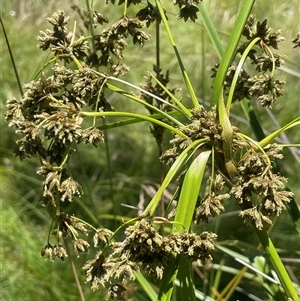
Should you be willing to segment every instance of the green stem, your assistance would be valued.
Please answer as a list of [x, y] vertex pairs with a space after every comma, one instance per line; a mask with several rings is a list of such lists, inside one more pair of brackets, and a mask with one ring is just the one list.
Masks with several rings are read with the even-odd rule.
[[[183, 126], [183, 125], [180, 121], [168, 114], [168, 112], [165, 112], [154, 106], [139, 98], [115, 86], [108, 83], [106, 85], [108, 89], [109, 89], [114, 92], [118, 93], [143, 105], [147, 108], [149, 108], [153, 111], [159, 113], [165, 118], [169, 120], [178, 126]], [[176, 106], [165, 101], [151, 93], [145, 90], [141, 89], [138, 90], [140, 90], [144, 93], [160, 101], [169, 105], [174, 108], [174, 109], [179, 110]], [[130, 86], [131, 86], [135, 87], [136, 86], [126, 83]], [[110, 77], [106, 79], [113, 79]], [[122, 82], [122, 79], [118, 81]]]
[[95, 47], [94, 32], [93, 24], [92, 19], [92, 13], [91, 8], [93, 5], [93, 3], [90, 7], [89, 0], [86, 0], [86, 5], [88, 13], [89, 23], [89, 30], [91, 34], [92, 38], [91, 40], [92, 42], [92, 48], [94, 53], [96, 51]]
[[[124, 126], [142, 122], [146, 121], [145, 120], [133, 118], [129, 119], [128, 119], [114, 122], [103, 125], [98, 126], [98, 129], [103, 130], [110, 129], [118, 127], [122, 127]], [[176, 116], [181, 116], [181, 113], [177, 111], [171, 111], [167, 114], [173, 117]], [[152, 114], [148, 116], [155, 119], [160, 119], [162, 118], [161, 114]]]
[[11, 63], [12, 61], [13, 68], [17, 82], [19, 90], [20, 93], [23, 98], [23, 91], [20, 79], [17, 68], [15, 62], [14, 58], [10, 45], [9, 40], [7, 36], [3, 21], [2, 20], [1, 15], [0, 17], [0, 21], [2, 28], [6, 43], [9, 52]]
[[[192, 114], [191, 113], [189, 109], [184, 106], [180, 100], [175, 97], [176, 96], [172, 94], [155, 76], [150, 73], [149, 73], [150, 75], [155, 81], [168, 95], [174, 102], [182, 111], [183, 114], [188, 118], [190, 118]], [[176, 108], [175, 106], [172, 107]]]
[[[190, 157], [188, 153], [193, 151], [197, 149], [204, 141], [204, 139], [200, 139], [202, 140], [197, 140], [193, 142], [178, 156], [176, 160], [172, 165], [159, 189], [148, 205], [145, 209], [143, 213], [144, 215], [149, 213], [152, 216], [154, 213], [158, 203], [159, 202], [164, 191], [171, 181], [175, 176], [181, 167], [188, 161]], [[180, 225], [179, 230], [181, 227]]]
[[64, 239], [64, 243], [66, 250], [66, 251], [70, 259], [71, 268], [75, 279], [75, 281], [78, 291], [81, 301], [85, 301], [85, 298], [82, 289], [77, 273], [75, 265], [73, 260], [72, 255], [70, 252], [67, 241], [65, 240]]
[[242, 1], [242, 7], [240, 11], [237, 19], [234, 26], [224, 53], [214, 82], [212, 94], [211, 105], [218, 105], [220, 98], [220, 94], [224, 93], [223, 92], [223, 85], [226, 74], [229, 67], [235, 55], [241, 35], [244, 29], [244, 26], [247, 20], [255, 1], [256, 0], [250, 0], [246, 1]]
[[145, 115], [127, 112], [83, 112], [82, 110], [81, 114], [82, 116], [99, 117], [132, 117], [148, 121], [152, 123], [155, 123], [165, 128], [178, 135], [182, 137], [189, 138], [178, 129], [164, 122], [155, 119]]
[[261, 38], [257, 37], [249, 44], [243, 53], [239, 62], [236, 68], [236, 70], [231, 84], [227, 99], [226, 109], [227, 109], [229, 113], [231, 106], [233, 98], [234, 92], [238, 78], [243, 66], [246, 59], [249, 53], [252, 48], [260, 39]]
[[124, 7], [124, 11], [123, 16], [126, 16], [127, 12], [128, 0], [125, 0]]
[[294, 301], [300, 300], [295, 289], [287, 272], [274, 246], [270, 238], [267, 233], [263, 230], [259, 230], [256, 228], [254, 228], [255, 231], [257, 236], [273, 266], [280, 281], [283, 287], [285, 292], [288, 296], [290, 298]]
[[161, 17], [169, 38], [174, 50], [183, 77], [187, 88], [191, 97], [191, 99], [195, 108], [198, 108], [200, 105], [196, 96], [193, 86], [190, 81], [189, 77], [187, 73], [180, 55], [171, 32], [170, 27], [160, 0], [156, 0], [155, 2]]
[[223, 149], [225, 160], [226, 170], [230, 178], [234, 181], [238, 173], [233, 157], [232, 150], [233, 130], [229, 118], [229, 110], [226, 109], [224, 101], [223, 92], [223, 86], [227, 71], [233, 59], [236, 54], [236, 50], [245, 25], [255, 0], [248, 1], [244, 1], [241, 9], [234, 26], [233, 30], [231, 34], [226, 48], [217, 72], [216, 78], [214, 82], [212, 94], [211, 105], [217, 105], [219, 120], [223, 128], [222, 136], [223, 140]]

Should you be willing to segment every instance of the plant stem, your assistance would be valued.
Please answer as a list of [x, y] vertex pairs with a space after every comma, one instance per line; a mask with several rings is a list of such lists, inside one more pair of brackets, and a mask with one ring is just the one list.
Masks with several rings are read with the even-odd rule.
[[6, 32], [2, 19], [0, 15], [0, 21], [3, 32], [10, 57], [13, 67], [13, 68], [17, 82], [18, 86], [21, 96], [23, 96], [22, 84], [21, 83], [18, 72], [15, 62], [10, 45]]
[[[114, 196], [114, 192], [113, 187], [111, 161], [109, 147], [109, 143], [108, 138], [107, 131], [103, 131], [104, 134], [105, 148], [106, 157], [108, 172], [109, 179], [110, 195], [112, 201], [113, 207], [113, 214], [115, 218], [116, 216], [116, 206]], [[90, 25], [89, 28], [92, 38], [92, 42], [93, 52], [97, 52], [96, 51], [93, 26], [92, 21], [92, 13], [93, 13], [90, 8], [89, 0], [86, 0], [86, 4], [88, 12], [89, 20]], [[127, 2], [126, 0], [124, 11], [124, 17], [126, 14]], [[102, 94], [103, 85], [102, 85], [98, 95], [100, 95], [101, 92]], [[104, 118], [102, 122], [104, 127], [105, 127], [106, 123]], [[114, 219], [114, 224], [116, 228], [116, 219]], [[95, 115], [94, 119], [94, 123], [95, 123], [96, 117]], [[98, 71], [98, 68], [95, 69]]]
[[[160, 71], [160, 23], [157, 19], [156, 21], [156, 78], [159, 79]], [[161, 185], [164, 179], [164, 171], [163, 164], [159, 159], [159, 165], [160, 183]], [[164, 216], [165, 214], [164, 196], [162, 194], [161, 201], [161, 216]], [[159, 142], [157, 139], [158, 153], [160, 158], [163, 152], [162, 147], [162, 141]]]
[[286, 270], [268, 234], [263, 230], [258, 230], [258, 229], [254, 227], [254, 230], [259, 240], [272, 264], [281, 283], [283, 287], [285, 292], [288, 296], [290, 298], [295, 301], [299, 300], [299, 298], [296, 291]]
[[220, 105], [221, 95], [223, 91], [224, 80], [228, 69], [236, 53], [236, 50], [243, 30], [249, 15], [254, 4], [255, 0], [251, 0], [249, 1], [243, 1], [242, 7], [240, 11], [227, 45], [224, 53], [221, 60], [214, 83], [212, 92], [211, 105]]
[[76, 284], [79, 294], [81, 301], [85, 301], [85, 299], [80, 282], [77, 274], [74, 262], [67, 242], [64, 238], [64, 243], [68, 256], [70, 259], [71, 268], [75, 279]]

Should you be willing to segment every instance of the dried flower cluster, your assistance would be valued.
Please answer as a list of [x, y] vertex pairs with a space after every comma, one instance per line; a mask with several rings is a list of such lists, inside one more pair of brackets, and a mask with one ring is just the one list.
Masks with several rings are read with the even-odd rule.
[[[91, 20], [90, 19], [90, 14], [89, 12], [82, 9], [78, 6], [76, 5], [72, 5], [71, 7], [79, 16], [82, 21], [85, 28], [88, 30], [91, 24], [95, 29], [98, 25], [103, 25], [103, 23], [108, 23], [108, 21], [107, 17], [106, 17], [100, 13], [94, 10], [93, 13]], [[92, 21], [92, 25], [91, 23], [90, 21]]]
[[[80, 115], [81, 111], [88, 106], [94, 111], [107, 111], [112, 110], [104, 95], [105, 81], [101, 75], [88, 67], [91, 56], [95, 56], [97, 51], [101, 51], [100, 65], [111, 64], [114, 73], [123, 73], [124, 69], [111, 60], [109, 53], [113, 53], [120, 60], [123, 56], [122, 52], [126, 43], [124, 39], [129, 35], [133, 36], [133, 41], [143, 45], [143, 40], [150, 38], [140, 30], [142, 24], [139, 20], [130, 18], [125, 16], [107, 29], [103, 30], [101, 35], [96, 36], [95, 41], [96, 53], [92, 51], [85, 37], [76, 38], [75, 32], [69, 32], [67, 26], [69, 19], [64, 12], [60, 11], [47, 20], [53, 27], [40, 32], [39, 41], [39, 47], [44, 50], [49, 50], [53, 56], [52, 75], [48, 76], [42, 73], [40, 78], [25, 85], [26, 92], [20, 100], [12, 99], [7, 102], [6, 118], [9, 122], [9, 126], [15, 128], [17, 133], [22, 136], [17, 142], [16, 155], [22, 159], [35, 156], [40, 158], [42, 165], [38, 172], [45, 178], [43, 185], [44, 189], [43, 196], [44, 205], [50, 203], [55, 206], [57, 202], [66, 200], [71, 201], [74, 196], [81, 196], [82, 190], [80, 186], [73, 178], [68, 175], [68, 170], [64, 168], [74, 150], [74, 145], [82, 142], [92, 144], [96, 147], [98, 143], [103, 142], [103, 135], [94, 123], [89, 127], [83, 127], [83, 119]], [[94, 16], [100, 24], [105, 21], [98, 12], [94, 12]], [[87, 17], [84, 12], [74, 7], [82, 17]], [[77, 70], [72, 67], [73, 63], [77, 65]]]
[[273, 47], [274, 49], [278, 49], [278, 43], [284, 40], [284, 38], [280, 36], [281, 34], [281, 30], [277, 30], [276, 32], [271, 32], [271, 28], [267, 25], [267, 20], [265, 20], [261, 23], [260, 21], [256, 22], [256, 19], [254, 15], [251, 15], [248, 20], [245, 26], [243, 33], [244, 36], [250, 41], [256, 38], [257, 37], [261, 39], [265, 45]]
[[197, 18], [197, 14], [199, 10], [198, 5], [203, 1], [201, 0], [191, 0], [193, 1], [187, 0], [174, 0], [173, 3], [179, 7], [178, 19], [182, 19], [183, 17], [184, 21], [187, 21], [189, 19], [191, 19], [194, 23], [198, 17]]
[[[242, 159], [237, 162], [238, 173], [237, 178], [231, 181], [226, 176], [223, 152], [222, 127], [217, 121], [217, 116], [215, 110], [207, 111], [202, 107], [192, 111], [191, 123], [181, 128], [181, 131], [189, 137], [187, 138], [176, 136], [171, 142], [174, 146], [162, 154], [161, 159], [168, 164], [173, 164], [176, 159], [181, 153], [192, 141], [203, 140], [200, 150], [214, 149], [215, 155], [215, 163], [220, 173], [213, 179], [209, 179], [208, 188], [208, 192], [200, 201], [198, 206], [195, 211], [194, 217], [195, 223], [208, 222], [209, 218], [220, 214], [224, 209], [223, 202], [232, 196], [237, 199], [243, 209], [240, 214], [247, 223], [253, 225], [259, 229], [263, 229], [263, 222], [270, 224], [272, 223], [271, 218], [274, 215], [279, 215], [294, 194], [285, 190], [285, 185], [286, 179], [279, 174], [273, 173], [271, 163], [276, 159], [282, 159], [281, 148], [276, 145], [268, 145], [263, 152], [256, 150], [256, 146], [246, 143], [240, 139], [235, 129], [235, 138], [233, 141], [233, 152], [239, 157], [244, 153]], [[222, 192], [225, 184], [224, 179], [230, 191], [226, 192]], [[258, 202], [253, 204], [253, 196]]]
[[295, 37], [292, 41], [292, 43], [296, 44], [294, 46], [294, 48], [300, 47], [300, 32], [299, 32], [296, 37], [296, 39]]
[[149, 27], [152, 23], [156, 21], [161, 22], [161, 18], [158, 9], [148, 1], [147, 2], [147, 6], [139, 11], [136, 15], [136, 16], [139, 20], [144, 21], [146, 22], [146, 26]]
[[52, 261], [57, 257], [63, 260], [68, 256], [66, 250], [64, 246], [66, 243], [66, 239], [71, 240], [73, 244], [74, 252], [77, 256], [89, 250], [90, 244], [79, 236], [81, 234], [87, 236], [91, 229], [94, 231], [93, 240], [95, 247], [99, 246], [100, 242], [108, 243], [109, 238], [113, 233], [108, 229], [103, 228], [95, 229], [90, 225], [84, 221], [72, 215], [62, 212], [57, 216], [56, 216], [53, 222], [50, 230], [50, 234], [55, 237], [56, 244], [52, 245], [50, 242], [50, 236], [47, 243], [43, 248], [41, 252], [41, 256]]
[[17, 142], [17, 147], [15, 151], [16, 155], [23, 159], [29, 157], [38, 156], [42, 164], [37, 173], [45, 178], [43, 184], [44, 188], [43, 199], [45, 204], [50, 203], [55, 206], [56, 202], [68, 200], [72, 201], [73, 196], [81, 196], [82, 190], [80, 186], [73, 178], [68, 175], [64, 166], [70, 158], [74, 148], [74, 144], [78, 144], [82, 142], [92, 144], [96, 147], [99, 142], [103, 142], [103, 134], [94, 126], [83, 128], [82, 124], [83, 120], [80, 113], [84, 106], [88, 105], [99, 110], [106, 110], [103, 106], [103, 97], [100, 91], [103, 84], [102, 79], [87, 68], [82, 68], [74, 71], [56, 63], [53, 67], [53, 75], [48, 77], [44, 75], [39, 79], [30, 83], [25, 86], [27, 90], [22, 99], [18, 100], [14, 99], [7, 101], [7, 109], [6, 118], [9, 122], [9, 126], [15, 127], [17, 133], [23, 136]]
[[[185, 255], [189, 260], [198, 262], [200, 264], [204, 264], [207, 260], [212, 258], [210, 254], [214, 247], [213, 241], [217, 238], [216, 234], [209, 232], [204, 232], [199, 235], [185, 231], [181, 233], [175, 233], [165, 236], [160, 235], [157, 229], [152, 226], [150, 222], [146, 220], [142, 220], [127, 228], [125, 232], [126, 238], [121, 242], [115, 242], [110, 245], [112, 251], [107, 257], [101, 250], [94, 259], [87, 261], [83, 268], [87, 277], [87, 282], [91, 282], [92, 290], [99, 289], [99, 285], [104, 286], [109, 286], [109, 295], [115, 292], [114, 297], [118, 298], [122, 300], [122, 292], [125, 290], [124, 285], [127, 280], [135, 280], [134, 272], [139, 270], [140, 264], [146, 272], [156, 278], [161, 279], [165, 268], [173, 257], [177, 255]], [[117, 285], [114, 289], [112, 288]]]
[[137, 43], [141, 46], [143, 46], [145, 41], [150, 39], [150, 36], [140, 29], [144, 26], [142, 22], [136, 18], [131, 18], [124, 16], [118, 21], [102, 32], [103, 33], [95, 38], [95, 46], [96, 50], [101, 52], [99, 64], [105, 66], [113, 62], [110, 56], [110, 53], [114, 54], [119, 60], [124, 59], [123, 51], [127, 45], [126, 41], [124, 39], [128, 37], [128, 36], [132, 36], [133, 42], [134, 44]]
[[223, 204], [226, 200], [230, 198], [230, 193], [219, 193], [224, 187], [225, 183], [221, 176], [222, 175], [217, 174], [214, 180], [210, 177], [208, 182], [207, 187], [212, 187], [205, 196], [199, 203], [199, 205], [196, 209], [194, 219], [197, 224], [201, 222], [208, 222], [209, 217], [214, 217], [220, 213], [225, 210]]
[[[233, 195], [245, 209], [241, 211], [241, 216], [244, 218], [245, 222], [254, 225], [259, 229], [263, 229], [263, 221], [269, 224], [273, 224], [270, 218], [273, 215], [279, 215], [294, 194], [285, 190], [285, 185], [286, 179], [279, 174], [274, 174], [272, 171], [272, 167], [271, 163], [276, 159], [280, 159], [283, 157], [281, 153], [281, 148], [276, 145], [270, 145], [265, 149], [265, 153], [261, 153], [250, 150], [245, 154], [243, 159], [239, 163], [238, 167], [239, 173], [239, 179], [236, 185], [230, 190]], [[257, 200], [257, 204], [253, 204], [253, 199]]]
[[222, 127], [219, 123], [217, 119], [217, 113], [215, 107], [208, 111], [202, 106], [197, 109], [192, 109], [191, 123], [186, 125], [179, 129], [190, 138], [187, 138], [176, 135], [175, 134], [175, 138], [170, 141], [173, 146], [172, 148], [164, 152], [162, 156], [161, 155], [161, 160], [169, 165], [174, 163], [176, 159], [181, 153], [185, 149], [189, 146], [191, 142], [202, 139], [204, 140], [203, 145], [203, 149], [209, 149], [214, 148], [221, 151], [222, 149]]
[[[198, 6], [203, 0], [174, 0], [173, 3], [174, 5], [178, 6], [179, 10], [177, 17], [179, 19], [184, 19], [185, 22], [189, 19], [195, 22], [197, 18], [197, 14], [199, 10]], [[146, 21], [147, 27], [157, 19], [160, 23], [161, 18], [155, 6], [147, 0], [147, 5], [137, 13], [137, 17], [141, 20]], [[127, 6], [140, 4], [143, 2], [140, 0], [127, 0]], [[115, 0], [106, 0], [106, 3], [110, 2], [113, 4], [118, 3], [116, 4], [121, 5], [125, 3], [125, 0], [118, 0], [118, 2]]]
[[[259, 55], [255, 49], [250, 50], [247, 57], [255, 67], [256, 71], [262, 73], [258, 75], [249, 75], [247, 71], [243, 68], [239, 73], [233, 97], [233, 101], [238, 101], [244, 98], [250, 99], [255, 98], [264, 106], [272, 107], [277, 99], [283, 95], [283, 86], [286, 82], [283, 80], [275, 79], [273, 76], [274, 69], [279, 67], [284, 64], [284, 55], [275, 53], [271, 53], [270, 47], [278, 50], [279, 43], [285, 39], [281, 36], [281, 29], [273, 32], [267, 24], [267, 20], [265, 20], [261, 23], [256, 21], [255, 17], [251, 15], [246, 24], [243, 34], [248, 40], [238, 48], [237, 53], [243, 54], [247, 47], [254, 39], [258, 38], [257, 44], [260, 48], [261, 52]], [[224, 84], [225, 90], [228, 90], [231, 86], [236, 70], [236, 66], [232, 65], [227, 72]], [[215, 77], [218, 66], [217, 64], [213, 69], [213, 73], [212, 77]], [[266, 73], [271, 71], [271, 75]]]

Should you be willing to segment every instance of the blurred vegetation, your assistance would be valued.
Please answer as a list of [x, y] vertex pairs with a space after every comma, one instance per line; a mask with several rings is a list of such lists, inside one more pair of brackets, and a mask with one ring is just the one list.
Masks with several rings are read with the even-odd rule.
[[[3, 35], [1, 33], [0, 110], [1, 140], [0, 144], [1, 234], [1, 300], [64, 300], [69, 301], [78, 300], [78, 294], [68, 260], [64, 262], [48, 262], [40, 257], [40, 251], [45, 243], [51, 219], [51, 213], [48, 208], [43, 208], [40, 201], [41, 191], [41, 180], [36, 174], [37, 161], [31, 160], [21, 162], [13, 156], [15, 137], [13, 130], [8, 128], [3, 116], [6, 100], [13, 96], [19, 98], [19, 93], [14, 73]], [[116, 228], [115, 216], [134, 216], [136, 211], [121, 204], [137, 206], [141, 198], [147, 204], [161, 180], [157, 146], [149, 131], [149, 124], [142, 123], [137, 126], [129, 126], [109, 131], [108, 136], [111, 167], [107, 163], [105, 144], [96, 149], [86, 146], [75, 154], [72, 168], [75, 177], [80, 174], [85, 193], [81, 200], [68, 205], [70, 210], [88, 221], [107, 227]], [[253, 13], [261, 20], [268, 18], [268, 25], [276, 30], [282, 28], [285, 39], [279, 50], [287, 56], [285, 65], [278, 73], [282, 79], [286, 79], [285, 94], [271, 111], [256, 107], [263, 128], [272, 131], [300, 115], [300, 62], [299, 51], [292, 48], [291, 40], [295, 37], [299, 30], [300, 13], [298, 0], [286, 1], [277, 0], [272, 2], [259, 2], [254, 8]], [[39, 31], [46, 28], [46, 18], [56, 11], [65, 10], [68, 15], [76, 16], [69, 1], [15, 0], [2, 2], [1, 14], [21, 79], [22, 84], [30, 82], [47, 57], [36, 48]], [[200, 20], [195, 23], [176, 20], [176, 13], [171, 2], [166, 7], [170, 24], [174, 29], [176, 42], [199, 98], [204, 104], [210, 100], [212, 82], [210, 69], [219, 61]], [[271, 234], [274, 244], [278, 248], [293, 281], [299, 284], [300, 278], [300, 247], [299, 238], [290, 220], [288, 212], [284, 212], [275, 222]], [[209, 229], [218, 233], [218, 242], [235, 241], [247, 244], [247, 248], [254, 248], [258, 243], [251, 229], [243, 224], [243, 220], [237, 217], [239, 208], [228, 203], [228, 212], [207, 225], [199, 226], [200, 231]], [[143, 48], [136, 52], [130, 52], [134, 45], [130, 45], [125, 54], [125, 63], [131, 66], [139, 65], [126, 75], [125, 79], [137, 85], [144, 83], [144, 78], [155, 63], [155, 40], [150, 40]], [[212, 19], [225, 46], [241, 1], [204, 1], [204, 5]], [[178, 64], [166, 35], [162, 30], [161, 35], [161, 54], [162, 68], [170, 70], [171, 86], [181, 88], [180, 95], [185, 103], [189, 102], [178, 68]], [[300, 207], [300, 151], [295, 148], [286, 148], [284, 154], [286, 159], [281, 166], [282, 172], [288, 179], [289, 188], [295, 193], [296, 202]], [[137, 285], [128, 284], [128, 300], [149, 300]], [[282, 143], [299, 143], [300, 139], [299, 129], [293, 128], [279, 138]], [[122, 15], [122, 8], [115, 6], [115, 11], [110, 11], [111, 7], [95, 1], [95, 7], [102, 13], [108, 16]], [[120, 110], [142, 110], [128, 101], [119, 102], [114, 95], [109, 102]], [[214, 255], [214, 264], [218, 263], [225, 258], [227, 265], [241, 270], [241, 265], [217, 250]], [[103, 300], [105, 292], [99, 291], [92, 293], [87, 285], [83, 285], [86, 300]], [[235, 105], [231, 111], [236, 117], [238, 126], [245, 128], [245, 120], [239, 106]], [[242, 282], [241, 286], [248, 290], [252, 285], [255, 290], [260, 290], [256, 283]], [[241, 293], [237, 292], [231, 300], [252, 300]], [[73, 260], [81, 266], [92, 253]], [[204, 266], [199, 274], [209, 278], [210, 269]], [[84, 1], [76, 0], [71, 3], [84, 6]], [[165, 138], [164, 147], [168, 147], [169, 136]], [[79, 272], [80, 280], [84, 284], [84, 275]], [[149, 32], [154, 37], [154, 28], [149, 28]], [[244, 132], [252, 136], [250, 128]], [[199, 277], [199, 285], [205, 286]], [[113, 192], [110, 188], [111, 180], [113, 185]], [[233, 276], [228, 272], [228, 279]]]

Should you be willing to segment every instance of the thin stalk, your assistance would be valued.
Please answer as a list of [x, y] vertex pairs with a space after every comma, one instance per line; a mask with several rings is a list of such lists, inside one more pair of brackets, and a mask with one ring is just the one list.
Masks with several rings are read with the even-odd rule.
[[156, 20], [156, 62], [157, 74], [157, 78], [159, 77], [160, 63], [160, 25], [158, 20]]
[[232, 82], [230, 88], [227, 100], [226, 108], [229, 114], [231, 106], [234, 93], [234, 92], [238, 78], [239, 75], [241, 71], [245, 61], [252, 47], [261, 39], [258, 37], [252, 40], [243, 53], [241, 58], [236, 69]]
[[204, 100], [206, 93], [206, 75], [205, 52], [205, 46], [204, 31], [205, 33], [203, 26], [201, 29], [201, 61], [202, 65], [201, 72], [201, 85], [202, 97]]
[[124, 11], [123, 16], [126, 16], [127, 12], [128, 2], [128, 0], [125, 0], [124, 7]]
[[[211, 271], [211, 274], [214, 274], [214, 277], [210, 279], [212, 280], [209, 282], [213, 282], [213, 286], [211, 288], [211, 293], [210, 297], [214, 299], [216, 299], [215, 298], [217, 294], [219, 285], [221, 281], [222, 272], [222, 268], [219, 268], [216, 273], [214, 272], [212, 273]], [[223, 257], [220, 262], [220, 267], [223, 267], [225, 263], [225, 259]], [[214, 268], [213, 271], [215, 271]]]
[[[110, 154], [109, 143], [108, 136], [106, 131], [103, 131], [104, 135], [105, 149], [106, 157], [108, 172], [109, 179], [110, 195], [113, 206], [113, 214], [116, 218], [117, 213], [116, 212], [116, 206], [114, 197], [113, 184], [112, 178], [113, 178], [111, 165]], [[89, 18], [89, 28], [92, 38], [92, 42], [93, 52], [96, 52], [94, 36], [94, 33], [92, 21], [92, 16], [90, 8], [89, 0], [86, 0], [86, 4]], [[127, 2], [126, 0], [124, 15], [126, 14]], [[102, 122], [104, 127], [106, 123], [106, 122], [104, 118]], [[114, 219], [114, 225], [116, 228], [117, 224], [115, 223], [117, 223], [116, 219]], [[99, 96], [102, 91], [100, 92], [99, 90]], [[103, 87], [102, 85], [101, 89], [101, 91]], [[95, 118], [94, 121], [95, 123]]]
[[165, 128], [178, 135], [182, 137], [189, 138], [178, 129], [166, 123], [159, 120], [154, 119], [149, 116], [144, 115], [135, 113], [125, 112], [88, 112], [82, 111], [81, 114], [82, 116], [99, 117], [110, 117], [108, 116], [115, 117], [132, 117], [148, 121], [152, 123], [155, 123]]
[[[109, 179], [110, 195], [113, 206], [113, 213], [114, 217], [118, 216], [117, 215], [116, 206], [117, 208], [114, 196], [113, 183], [112, 179], [113, 177], [111, 163], [110, 155], [110, 151], [109, 147], [107, 131], [104, 131], [105, 150], [106, 156], [106, 157], [108, 172]], [[114, 218], [114, 224], [115, 228], [117, 226], [117, 222], [116, 218]], [[105, 125], [105, 118], [103, 121], [103, 125]]]
[[[107, 88], [111, 90], [112, 91], [119, 93], [127, 97], [144, 105], [145, 107], [150, 108], [154, 111], [161, 112], [162, 115], [167, 115], [167, 113], [160, 110], [154, 106], [151, 105], [145, 101], [113, 85], [109, 83], [106, 83]], [[166, 101], [152, 93], [135, 85], [132, 84], [118, 78], [112, 77], [104, 77], [108, 80], [111, 79], [117, 81], [134, 88], [141, 92], [150, 96], [159, 101], [168, 105], [181, 112], [180, 108], [177, 107], [173, 104]], [[171, 120], [175, 123], [180, 123], [176, 119], [175, 120]], [[158, 80], [157, 79], [153, 77], [154, 78], [156, 82]], [[176, 104], [178, 102], [173, 99]], [[167, 116], [164, 117], [168, 118]]]
[[185, 68], [182, 60], [176, 45], [175, 42], [174, 38], [171, 32], [169, 24], [165, 15], [165, 13], [160, 0], [156, 0], [156, 5], [160, 14], [161, 18], [166, 30], [171, 43], [175, 53], [183, 77], [187, 88], [189, 92], [194, 108], [198, 108], [200, 105], [197, 98], [192, 84]]
[[179, 99], [176, 98], [175, 95], [170, 92], [155, 76], [150, 73], [149, 73], [150, 75], [155, 81], [168, 95], [178, 107], [182, 110], [182, 114], [183, 114], [188, 118], [192, 115], [189, 109], [184, 106]]
[[0, 21], [3, 32], [10, 57], [13, 67], [13, 68], [17, 82], [20, 94], [23, 96], [23, 91], [20, 79], [17, 68], [15, 62], [14, 58], [10, 45], [6, 32], [2, 19], [0, 15]]
[[78, 291], [81, 301], [85, 301], [85, 299], [80, 282], [77, 274], [75, 265], [73, 260], [72, 255], [68, 246], [68, 244], [66, 240], [64, 240], [64, 244], [66, 249], [66, 251], [70, 260], [71, 267], [75, 280], [76, 286], [78, 290]]
[[94, 53], [95, 51], [95, 45], [94, 34], [94, 30], [92, 21], [92, 17], [90, 7], [91, 7], [89, 3], [89, 0], [86, 0], [86, 5], [88, 13], [89, 21], [89, 30], [91, 34], [92, 37], [91, 42], [92, 40], [92, 46]]
[[240, 11], [232, 32], [229, 39], [227, 46], [224, 53], [214, 82], [212, 94], [211, 105], [220, 105], [221, 95], [223, 91], [224, 80], [228, 69], [236, 53], [236, 50], [245, 24], [251, 11], [252, 7], [254, 4], [255, 0], [251, 0], [242, 2], [242, 7]]
[[[133, 119], [128, 119], [114, 122], [105, 124], [105, 125], [98, 126], [98, 129], [103, 130], [110, 129], [118, 127], [122, 127], [124, 126], [142, 122], [146, 121], [144, 120], [134, 118], [131, 118]], [[181, 113], [177, 111], [172, 111], [168, 112], [168, 114], [173, 117], [176, 116], [181, 116]], [[149, 117], [156, 119], [160, 119], [161, 118], [161, 114], [151, 114], [153, 115], [149, 115]]]
[[[159, 78], [160, 70], [160, 24], [158, 20], [156, 20], [156, 77]], [[159, 173], [160, 181], [161, 185], [164, 179], [164, 172], [163, 163], [160, 159], [159, 162]], [[162, 145], [162, 141], [158, 141], [157, 139], [158, 153], [158, 154], [160, 158], [163, 152]], [[165, 214], [164, 197], [162, 194], [161, 201], [161, 216], [164, 216]]]
[[262, 230], [258, 230], [257, 228], [253, 228], [262, 245], [268, 257], [271, 262], [282, 285], [284, 289], [284, 290], [288, 297], [295, 301], [299, 300], [298, 294], [297, 293], [285, 268], [272, 242], [266, 231]]

